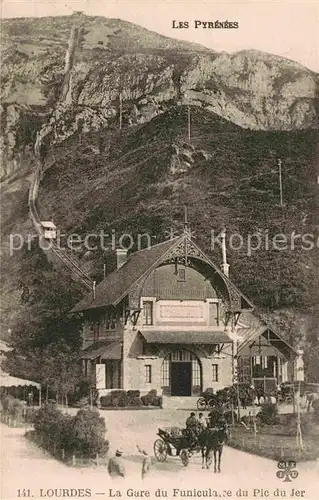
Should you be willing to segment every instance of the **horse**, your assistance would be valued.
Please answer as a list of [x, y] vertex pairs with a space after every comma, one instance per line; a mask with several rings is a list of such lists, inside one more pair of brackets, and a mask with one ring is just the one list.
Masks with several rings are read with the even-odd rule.
[[226, 442], [228, 434], [227, 423], [221, 422], [213, 426], [208, 427], [202, 431], [199, 437], [199, 442], [201, 450], [202, 460], [202, 468], [210, 468], [212, 461], [212, 453], [213, 451], [214, 463], [214, 472], [221, 472], [220, 466], [221, 464], [221, 459], [224, 443]]

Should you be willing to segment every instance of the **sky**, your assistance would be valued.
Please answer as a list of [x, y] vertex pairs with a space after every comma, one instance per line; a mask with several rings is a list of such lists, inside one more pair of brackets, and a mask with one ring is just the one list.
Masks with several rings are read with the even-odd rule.
[[[181, 39], [201, 44], [217, 51], [233, 52], [245, 49], [254, 49], [279, 55], [299, 62], [310, 69], [319, 72], [319, 0], [298, 0], [247, 0], [243, 2], [239, 0], [196, 0], [47, 0], [1, 0], [1, 18], [69, 15], [76, 11], [82, 11], [88, 15], [97, 15], [129, 21], [169, 37]], [[238, 21], [239, 29], [207, 29], [194, 27], [194, 20], [207, 21]], [[172, 25], [174, 21], [188, 21], [190, 25], [189, 29], [174, 29]]]

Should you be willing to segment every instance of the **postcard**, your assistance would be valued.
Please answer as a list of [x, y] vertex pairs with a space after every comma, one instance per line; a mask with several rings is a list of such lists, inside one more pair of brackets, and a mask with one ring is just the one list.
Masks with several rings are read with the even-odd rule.
[[279, 1], [107, 0], [2, 0], [1, 5], [1, 263], [1, 497], [5, 500], [107, 499], [194, 500], [205, 499], [316, 500], [319, 481], [319, 428], [318, 137], [319, 59], [317, 38], [319, 13], [317, 1]]

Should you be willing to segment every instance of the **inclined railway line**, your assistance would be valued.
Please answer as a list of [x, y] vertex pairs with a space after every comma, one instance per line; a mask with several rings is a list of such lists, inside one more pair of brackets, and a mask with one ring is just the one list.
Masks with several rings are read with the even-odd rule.
[[41, 247], [43, 250], [48, 252], [52, 251], [55, 256], [68, 268], [72, 275], [84, 285], [87, 289], [92, 290], [95, 283], [91, 279], [68, 254], [66, 249], [59, 247], [55, 241], [51, 239], [50, 240], [46, 240], [44, 231], [39, 214], [37, 209], [36, 202], [38, 194], [42, 169], [40, 160], [34, 173], [31, 183], [28, 200], [30, 218], [37, 233], [40, 241], [46, 241], [46, 248], [43, 244]]

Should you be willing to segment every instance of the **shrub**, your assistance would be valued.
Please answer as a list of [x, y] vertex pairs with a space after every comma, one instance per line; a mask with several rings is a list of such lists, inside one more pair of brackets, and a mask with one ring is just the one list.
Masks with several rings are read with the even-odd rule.
[[161, 399], [158, 395], [157, 397], [157, 391], [154, 389], [153, 389], [149, 391], [149, 393], [144, 396], [141, 397], [141, 401], [143, 405], [148, 406], [160, 406], [161, 404]]
[[261, 410], [257, 415], [257, 417], [260, 421], [262, 424], [271, 425], [272, 425], [278, 422], [278, 410], [277, 405], [267, 402], [262, 405]]
[[69, 432], [70, 421], [72, 417], [63, 413], [51, 405], [40, 408], [35, 414], [33, 420], [35, 433], [40, 437], [42, 443], [45, 447], [49, 447], [54, 444], [58, 447], [64, 447], [66, 443]]
[[140, 391], [138, 390], [129, 390], [128, 392], [127, 390], [127, 395], [128, 405], [131, 406], [141, 406], [142, 404], [142, 402], [140, 398]]
[[70, 423], [70, 433], [68, 441], [68, 448], [78, 456], [80, 455], [89, 458], [94, 458], [97, 454], [104, 456], [108, 450], [108, 443], [104, 437], [106, 431], [104, 419], [100, 417], [98, 412], [93, 410], [79, 410], [75, 417], [73, 417]]
[[111, 397], [111, 405], [114, 406], [124, 407], [128, 405], [128, 401], [127, 394], [125, 390], [115, 390], [110, 393]]
[[74, 417], [63, 413], [52, 406], [47, 406], [37, 410], [33, 418], [34, 424], [34, 431], [37, 439], [44, 447], [50, 451], [64, 449], [66, 457], [74, 454], [79, 457], [86, 458], [94, 458], [96, 454], [105, 455], [108, 450], [108, 442], [104, 437], [106, 429], [104, 419], [100, 417], [96, 410], [79, 410]]
[[112, 405], [112, 399], [111, 395], [105, 395], [107, 396], [102, 396], [100, 399], [100, 404], [102, 408], [105, 407], [111, 407]]

